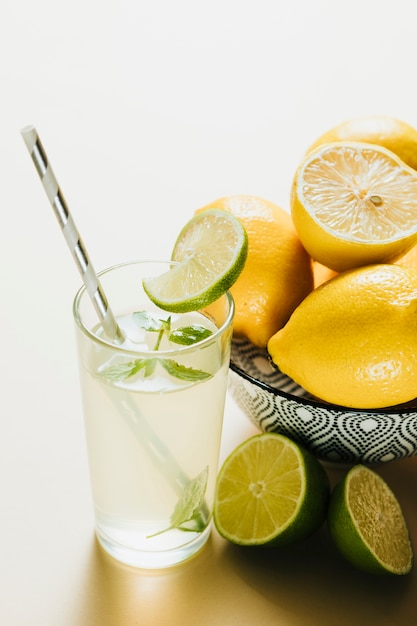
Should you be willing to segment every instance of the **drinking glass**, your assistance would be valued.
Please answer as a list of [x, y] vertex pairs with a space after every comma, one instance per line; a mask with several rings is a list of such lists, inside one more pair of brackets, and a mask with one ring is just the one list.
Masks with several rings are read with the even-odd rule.
[[169, 261], [136, 261], [118, 265], [100, 273], [99, 278], [125, 339], [118, 345], [107, 338], [84, 286], [77, 293], [73, 306], [86, 437], [97, 538], [105, 550], [119, 561], [136, 567], [163, 568], [184, 561], [201, 549], [209, 538], [228, 374], [234, 309], [232, 296], [228, 293], [202, 311], [180, 314], [168, 313], [153, 305], [142, 289], [142, 279], [169, 271]]

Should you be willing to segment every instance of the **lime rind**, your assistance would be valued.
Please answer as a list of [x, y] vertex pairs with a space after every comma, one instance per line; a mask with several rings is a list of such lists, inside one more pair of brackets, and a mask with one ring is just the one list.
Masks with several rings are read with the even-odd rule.
[[[331, 496], [328, 514], [328, 526], [330, 535], [336, 547], [344, 558], [354, 566], [361, 570], [371, 574], [388, 575], [406, 575], [412, 570], [414, 557], [408, 530], [399, 502], [384, 480], [377, 474], [365, 466], [357, 465], [350, 470], [345, 477], [335, 487]], [[389, 499], [389, 505], [395, 512], [396, 524], [388, 522], [378, 515], [373, 515], [373, 511], [363, 511], [369, 520], [369, 530], [371, 534], [367, 539], [352, 511], [349, 499], [350, 480], [359, 472], [371, 472], [375, 478], [376, 487], [372, 490], [380, 500]], [[385, 541], [387, 545], [401, 546], [403, 558], [396, 557], [395, 563], [381, 557], [370, 543], [380, 543]], [[360, 504], [363, 509], [370, 500], [366, 495]], [[387, 532], [391, 535], [384, 539]]]
[[[327, 475], [317, 459], [308, 451], [284, 436], [276, 433], [263, 433], [249, 438], [234, 450], [225, 461], [218, 475], [214, 511], [214, 521], [219, 534], [232, 543], [244, 546], [279, 546], [290, 545], [314, 533], [323, 523], [325, 519], [330, 488]], [[264, 497], [257, 497], [253, 487], [259, 483], [265, 486]], [[292, 468], [286, 467], [290, 458]], [[271, 452], [275, 453], [271, 460]]]
[[209, 209], [198, 214], [187, 223], [181, 231], [174, 246], [172, 255], [173, 265], [169, 271], [161, 275], [143, 280], [143, 287], [149, 298], [163, 310], [181, 313], [198, 310], [207, 306], [227, 292], [237, 279], [242, 271], [247, 257], [248, 241], [246, 230], [238, 219], [232, 215], [220, 210]]

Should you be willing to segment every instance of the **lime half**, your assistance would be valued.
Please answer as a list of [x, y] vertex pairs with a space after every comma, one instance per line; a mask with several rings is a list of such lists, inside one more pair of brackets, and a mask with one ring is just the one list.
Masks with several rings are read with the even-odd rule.
[[411, 570], [413, 563], [413, 552], [406, 523], [400, 505], [389, 487], [379, 475], [365, 466], [357, 465], [350, 470], [342, 481], [337, 484], [331, 496], [328, 518], [329, 531], [334, 543], [347, 560], [359, 568], [371, 573], [405, 575]]
[[236, 544], [249, 546], [270, 544], [277, 545], [288, 545], [311, 534], [321, 526], [325, 519], [329, 492], [329, 484], [327, 475], [317, 459], [309, 452], [286, 437], [278, 434], [263, 433], [251, 437], [233, 451], [225, 461], [218, 475], [214, 508], [214, 522], [219, 533], [226, 539]]
[[144, 279], [143, 286], [150, 299], [164, 310], [181, 313], [200, 309], [209, 305], [226, 292], [235, 282], [243, 269], [247, 255], [248, 244], [246, 231], [238, 219], [225, 211], [214, 209], [208, 209], [196, 215], [181, 230], [173, 249], [172, 260], [177, 262], [168, 272], [156, 277]]

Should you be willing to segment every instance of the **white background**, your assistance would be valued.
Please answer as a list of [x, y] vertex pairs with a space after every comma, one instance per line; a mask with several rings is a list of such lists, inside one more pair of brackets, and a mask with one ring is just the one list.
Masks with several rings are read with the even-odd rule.
[[[2, 332], [0, 359], [1, 418], [0, 455], [0, 504], [1, 580], [0, 623], [10, 626], [29, 624], [77, 624], [75, 620], [43, 621], [46, 592], [59, 599], [63, 612], [70, 616], [74, 598], [71, 588], [59, 593], [62, 561], [76, 574], [82, 552], [79, 545], [70, 555], [66, 549], [71, 535], [90, 543], [91, 512], [70, 305], [80, 279], [19, 132], [27, 124], [35, 124], [96, 269], [139, 257], [168, 257], [177, 234], [196, 209], [223, 195], [246, 193], [265, 197], [288, 210], [290, 182], [296, 167], [308, 145], [329, 127], [355, 115], [379, 113], [394, 115], [417, 127], [416, 24], [413, 0], [314, 0], [213, 0], [204, 3], [197, 0], [2, 0], [0, 7], [0, 327]], [[43, 558], [47, 559], [48, 575], [38, 568]], [[16, 601], [20, 589], [24, 589], [24, 602]]]

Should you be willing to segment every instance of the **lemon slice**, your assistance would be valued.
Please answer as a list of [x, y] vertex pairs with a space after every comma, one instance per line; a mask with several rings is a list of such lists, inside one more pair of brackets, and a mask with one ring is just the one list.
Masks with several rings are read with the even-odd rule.
[[237, 218], [221, 210], [210, 209], [196, 215], [182, 229], [173, 248], [172, 260], [176, 262], [169, 271], [159, 276], [143, 279], [143, 287], [150, 299], [161, 308], [168, 311], [182, 313], [200, 309], [207, 306], [216, 300], [228, 290], [238, 278], [245, 264], [248, 247], [246, 230]]
[[417, 172], [408, 166], [390, 151], [380, 146], [357, 142], [336, 142], [323, 145], [307, 156], [297, 170], [293, 183], [291, 198], [291, 211], [295, 227], [305, 248], [315, 260], [338, 272], [366, 264], [391, 262], [409, 250], [417, 240]]
[[330, 534], [337, 547], [347, 560], [359, 568], [371, 573], [403, 575], [411, 571], [413, 563], [413, 552], [406, 523], [400, 505], [392, 491], [380, 476], [365, 466], [359, 465], [352, 468], [345, 477], [335, 488], [332, 494], [329, 508], [328, 523]]
[[213, 515], [216, 527], [221, 536], [233, 543], [250, 546], [267, 544], [287, 545], [310, 535], [322, 524], [325, 519], [329, 488], [327, 475], [318, 461], [312, 454], [283, 435], [271, 433], [264, 433], [251, 437], [235, 449], [224, 462], [218, 475]]

